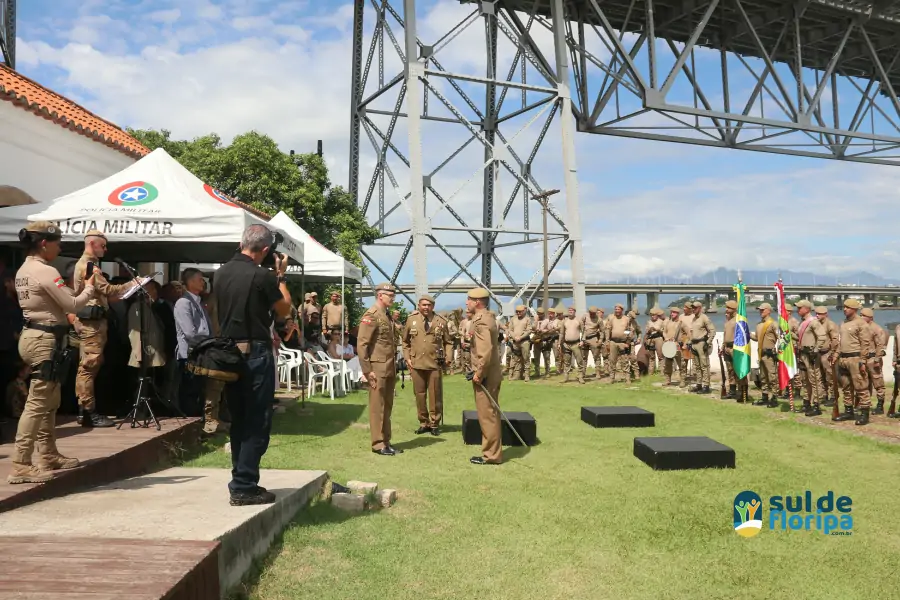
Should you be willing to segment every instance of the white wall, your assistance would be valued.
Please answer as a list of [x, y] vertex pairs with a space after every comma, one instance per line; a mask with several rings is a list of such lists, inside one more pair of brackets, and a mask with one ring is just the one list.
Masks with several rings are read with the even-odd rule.
[[15, 186], [28, 193], [40, 202], [45, 202], [97, 182], [135, 163], [133, 159], [109, 147], [4, 101], [0, 101], [0, 184]]

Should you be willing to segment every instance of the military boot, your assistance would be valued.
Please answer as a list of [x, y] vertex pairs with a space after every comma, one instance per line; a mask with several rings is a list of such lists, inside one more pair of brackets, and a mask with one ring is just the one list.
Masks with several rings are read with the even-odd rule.
[[699, 394], [702, 393], [703, 388], [702, 384], [699, 384], [699, 383], [690, 388], [690, 392]]
[[832, 419], [832, 421], [840, 422], [845, 421], [853, 420], [855, 417], [853, 405], [847, 406], [845, 404], [844, 413]]
[[884, 402], [885, 402], [884, 398], [877, 399], [877, 404], [875, 408], [871, 412], [871, 414], [878, 415], [884, 414]]
[[40, 483], [44, 483], [50, 481], [54, 476], [52, 472], [40, 470], [38, 467], [28, 463], [15, 463], [14, 461], [12, 472], [7, 476], [7, 484]]
[[803, 413], [808, 415], [808, 413], [812, 410], [811, 405], [811, 404], [808, 400], [804, 400], [802, 406], [802, 408], [798, 408], [796, 412], [803, 412]]
[[812, 403], [811, 409], [810, 407], [804, 415], [808, 417], [818, 416], [822, 414], [819, 403]]
[[772, 395], [769, 400], [769, 402], [767, 406], [770, 408], [776, 408], [780, 406], [780, 403], [777, 395]]
[[737, 386], [733, 384], [730, 384], [728, 393], [727, 393], [725, 398], [728, 399], [737, 399]]
[[80, 465], [80, 461], [76, 458], [69, 458], [57, 453], [58, 454], [52, 455], [44, 456], [39, 460], [38, 467], [43, 471], [66, 470], [75, 468]]
[[764, 393], [763, 393], [760, 400], [753, 402], [754, 407], [755, 406], [767, 406], [769, 403], [769, 398], [768, 394]]
[[870, 409], [868, 407], [860, 408], [860, 413], [855, 422], [857, 426], [867, 425], [869, 422]]
[[107, 417], [84, 409], [81, 426], [85, 428], [91, 428], [95, 427], [102, 428], [111, 427], [115, 426], [115, 423]]
[[823, 406], [828, 407], [832, 406], [833, 402], [827, 394], [826, 394], [823, 402], [822, 403]]

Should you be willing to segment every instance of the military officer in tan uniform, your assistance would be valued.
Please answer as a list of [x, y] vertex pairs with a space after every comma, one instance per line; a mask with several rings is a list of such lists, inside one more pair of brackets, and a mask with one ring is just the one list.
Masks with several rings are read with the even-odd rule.
[[716, 333], [714, 326], [706, 314], [702, 312], [703, 305], [699, 302], [693, 302], [694, 318], [691, 323], [691, 347], [699, 376], [699, 380], [693, 391], [697, 393], [710, 394], [710, 363], [709, 359]]
[[751, 332], [751, 339], [758, 342], [759, 375], [762, 391], [761, 400], [752, 403], [757, 406], [767, 406], [773, 408], [780, 406], [777, 397], [778, 388], [777, 359], [778, 323], [771, 318], [772, 305], [764, 301], [758, 308], [761, 320], [757, 326], [755, 332]]
[[[686, 330], [686, 334], [681, 342], [687, 347], [690, 343], [690, 332], [692, 322], [695, 316], [692, 302], [686, 302], [683, 308], [683, 312], [681, 319], [684, 323]], [[687, 383], [696, 379], [696, 361], [693, 360], [693, 352], [690, 353], [691, 358], [685, 358], [685, 376], [684, 381]]]
[[323, 331], [329, 331], [336, 326], [341, 328], [346, 331], [348, 327], [346, 312], [341, 302], [340, 294], [337, 292], [332, 292], [330, 296], [330, 302], [323, 307], [321, 312], [322, 318], [322, 325]]
[[471, 369], [471, 348], [472, 326], [472, 320], [475, 312], [467, 308], [466, 311], [466, 316], [460, 323], [459, 329], [460, 341], [460, 361], [462, 373], [468, 373]]
[[446, 319], [434, 313], [434, 298], [426, 294], [419, 299], [418, 310], [409, 315], [402, 336], [404, 357], [410, 370], [416, 401], [419, 424], [416, 434], [430, 433], [435, 436], [439, 435], [443, 416], [442, 379], [442, 368], [444, 347], [450, 339]]
[[548, 340], [550, 333], [549, 321], [546, 317], [546, 311], [542, 306], [536, 310], [537, 314], [537, 318], [533, 326], [532, 336], [533, 366], [535, 373], [535, 378], [541, 378], [541, 359], [543, 356], [545, 376], [549, 377], [551, 345]]
[[739, 394], [737, 377], [733, 365], [733, 353], [736, 324], [737, 301], [729, 300], [725, 304], [725, 319], [723, 334], [723, 345], [719, 350], [719, 354], [722, 358], [727, 372], [721, 375], [727, 378], [728, 388], [727, 399], [735, 399], [742, 404], [746, 396], [743, 393], [743, 387]]
[[582, 359], [586, 369], [589, 355], [593, 357], [596, 379], [601, 379], [602, 366], [601, 357], [601, 349], [604, 341], [605, 331], [605, 324], [602, 311], [595, 306], [591, 306], [587, 315], [581, 317], [584, 343], [582, 349]]
[[[109, 303], [108, 298], [122, 293], [130, 289], [134, 284], [111, 285], [101, 277], [96, 280], [96, 294], [75, 316], [75, 327], [80, 339], [80, 358], [75, 385], [78, 398], [81, 423], [83, 427], [112, 427], [115, 423], [106, 417], [95, 413], [95, 380], [103, 361], [103, 353], [107, 338], [108, 323], [107, 316]], [[85, 248], [83, 254], [76, 264], [73, 280], [74, 292], [78, 294], [83, 290], [88, 261], [95, 265], [95, 270], [100, 268], [100, 261], [107, 251], [107, 239], [101, 231], [91, 230], [85, 236]]]
[[[555, 369], [557, 375], [562, 374], [561, 338], [560, 333], [560, 326], [563, 319], [559, 318], [560, 309], [550, 307], [548, 311], [549, 316], [548, 320], [549, 322], [547, 326], [550, 331], [548, 341], [551, 347], [553, 354]], [[547, 368], [549, 373], [549, 365]]]
[[823, 382], [825, 386], [824, 399], [823, 406], [831, 406], [838, 398], [830, 398], [834, 390], [834, 373], [830, 366], [836, 362], [832, 357], [839, 351], [840, 339], [838, 325], [828, 317], [828, 309], [824, 306], [819, 306], [815, 308], [816, 317], [825, 328], [828, 339], [828, 351], [822, 358], [821, 362], [823, 373]]
[[578, 370], [578, 382], [583, 385], [586, 369], [586, 364], [582, 357], [583, 324], [581, 319], [576, 318], [576, 311], [575, 307], [570, 307], [566, 318], [561, 321], [560, 332], [562, 349], [563, 371], [565, 375], [563, 383], [568, 382], [574, 361]]
[[799, 323], [797, 335], [798, 343], [799, 372], [801, 376], [801, 384], [806, 390], [806, 397], [804, 401], [805, 416], [817, 416], [822, 414], [820, 405], [824, 397], [821, 362], [822, 356], [829, 351], [829, 339], [825, 326], [814, 317], [812, 312], [813, 306], [809, 301], [801, 300], [796, 303], [797, 310], [803, 321]]
[[445, 317], [447, 329], [447, 341], [444, 350], [444, 362], [443, 371], [444, 375], [451, 375], [455, 373], [455, 369], [458, 364], [456, 357], [456, 351], [459, 346], [459, 330], [453, 313], [448, 313]]
[[633, 320], [624, 314], [624, 305], [616, 304], [613, 313], [606, 322], [606, 338], [610, 343], [610, 369], [612, 369], [611, 382], [615, 383], [620, 377], [629, 383], [633, 380], [629, 355], [631, 355], [635, 339], [635, 332], [633, 328]]
[[[61, 230], [50, 222], [36, 222], [29, 225], [18, 234], [28, 254], [15, 276], [15, 287], [19, 303], [23, 312], [24, 326], [18, 341], [18, 351], [24, 363], [31, 366], [32, 373], [24, 409], [19, 419], [12, 459], [12, 469], [7, 478], [8, 484], [41, 483], [52, 480], [54, 470], [76, 468], [79, 460], [61, 455], [56, 446], [55, 419], [60, 402], [61, 376], [66, 375], [54, 367], [54, 352], [66, 346], [69, 321], [67, 315], [81, 310], [94, 295], [97, 271], [90, 277], [82, 279], [82, 292], [76, 297], [55, 268], [48, 264], [60, 254]], [[36, 445], [39, 458], [37, 466], [31, 462]]]
[[[800, 323], [794, 315], [795, 307], [790, 303], [785, 302], [785, 309], [788, 314], [788, 323], [794, 350], [795, 357], [797, 357], [799, 349], [798, 342], [798, 330]], [[802, 384], [801, 377], [799, 371], [799, 359], [797, 359], [798, 371], [791, 383], [795, 394], [799, 395], [804, 388]], [[785, 387], [784, 394], [784, 398], [787, 399], [790, 397], [790, 391]]]
[[372, 452], [386, 456], [392, 456], [403, 451], [391, 447], [391, 415], [396, 385], [397, 326], [388, 315], [395, 294], [393, 284], [383, 283], [375, 287], [376, 298], [375, 303], [362, 316], [358, 330], [358, 356], [362, 372], [366, 375], [369, 386], [369, 420]]
[[690, 335], [689, 331], [686, 327], [678, 307], [672, 307], [670, 310], [670, 317], [663, 322], [662, 330], [663, 332], [662, 344], [669, 341], [675, 342], [679, 348], [674, 358], [665, 358], [664, 369], [665, 381], [665, 385], [669, 386], [673, 385], [672, 378], [674, 367], [677, 365], [679, 372], [679, 386], [683, 388], [686, 384], [686, 364], [681, 353], [682, 341]]
[[511, 354], [509, 380], [522, 378], [526, 381], [530, 381], [531, 345], [532, 322], [530, 317], [525, 314], [525, 305], [518, 305], [515, 310], [515, 315], [507, 325], [507, 331], [510, 337], [511, 344], [510, 348]]
[[657, 374], [664, 363], [664, 358], [662, 354], [664, 313], [661, 309], [653, 308], [650, 311], [650, 319], [645, 329], [643, 344], [647, 352], [648, 358], [648, 368], [650, 373]]
[[845, 413], [832, 420], [845, 421], [854, 419], [854, 403], [858, 404], [861, 413], [856, 420], [856, 425], [864, 425], [869, 422], [870, 402], [868, 372], [866, 365], [866, 356], [875, 349], [870, 326], [857, 314], [861, 306], [859, 301], [851, 298], [844, 301], [845, 320], [840, 327], [840, 351], [838, 355], [839, 375], [844, 396], [843, 397]]
[[[631, 328], [634, 334], [634, 344], [636, 345], [638, 340], [641, 340], [643, 333], [642, 329], [639, 324], [637, 318], [637, 313], [635, 310], [631, 310], [626, 314], [631, 321]], [[635, 381], [640, 378], [640, 371], [637, 359], [637, 353], [633, 351], [628, 354], [628, 362], [632, 377]]]
[[[500, 363], [497, 322], [493, 314], [487, 310], [490, 295], [486, 289], [474, 288], [468, 292], [467, 307], [475, 313], [472, 319], [472, 347], [471, 352], [473, 389], [479, 422], [482, 432], [482, 456], [471, 457], [470, 462], [474, 464], [500, 464], [502, 460], [502, 440], [501, 419], [498, 408], [493, 402], [499, 403], [499, 394], [502, 381], [502, 368]], [[489, 393], [494, 402], [488, 398]]]
[[877, 400], [876, 407], [870, 412], [877, 415], [884, 414], [885, 392], [883, 369], [883, 359], [886, 355], [886, 350], [889, 337], [887, 331], [874, 321], [874, 311], [870, 308], [863, 308], [860, 314], [871, 330], [874, 347], [866, 356], [867, 368], [871, 384], [870, 388], [874, 388]]

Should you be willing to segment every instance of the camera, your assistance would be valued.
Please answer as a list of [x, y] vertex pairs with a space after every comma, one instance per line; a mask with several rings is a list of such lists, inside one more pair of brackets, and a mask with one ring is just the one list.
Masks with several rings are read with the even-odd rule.
[[278, 247], [283, 241], [283, 237], [281, 233], [277, 231], [272, 231], [274, 240], [261, 264], [262, 266], [270, 269], [275, 267], [276, 251]]

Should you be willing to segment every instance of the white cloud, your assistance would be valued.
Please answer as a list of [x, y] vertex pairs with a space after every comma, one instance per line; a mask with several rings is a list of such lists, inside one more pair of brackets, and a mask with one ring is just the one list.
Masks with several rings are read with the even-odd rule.
[[147, 18], [152, 21], [167, 24], [174, 24], [181, 16], [181, 12], [178, 8], [174, 9], [155, 11], [147, 15]]

